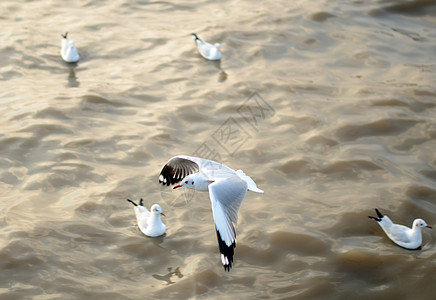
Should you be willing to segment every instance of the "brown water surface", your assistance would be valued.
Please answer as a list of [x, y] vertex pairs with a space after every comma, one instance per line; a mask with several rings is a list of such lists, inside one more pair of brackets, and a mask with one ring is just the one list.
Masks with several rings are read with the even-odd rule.
[[[0, 166], [0, 299], [218, 299], [434, 299], [436, 275], [435, 231], [424, 230], [422, 250], [410, 251], [395, 246], [369, 218], [376, 206], [396, 222], [408, 225], [419, 216], [436, 227], [436, 2], [427, 0], [353, 1], [102, 1], [5, 1], [0, 1]], [[169, 158], [180, 153], [213, 158], [250, 175], [266, 194], [248, 193], [240, 209], [235, 264], [230, 273], [224, 272], [220, 262], [208, 194], [165, 188], [157, 184], [160, 169]], [[167, 233], [164, 237], [149, 239], [138, 230], [132, 207], [125, 199], [143, 197], [147, 206], [159, 203], [166, 214]], [[223, 57], [220, 63], [203, 60], [196, 50], [190, 33], [194, 32], [210, 42], [221, 42]], [[68, 31], [82, 55], [78, 64], [65, 64], [59, 55], [61, 34]]]

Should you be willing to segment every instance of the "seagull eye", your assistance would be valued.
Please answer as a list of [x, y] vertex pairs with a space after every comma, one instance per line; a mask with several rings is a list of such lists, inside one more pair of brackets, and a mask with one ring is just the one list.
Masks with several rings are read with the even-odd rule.
[[193, 186], [194, 182], [193, 180], [191, 184], [192, 184]]
[[185, 181], [185, 184], [188, 184], [188, 181]]

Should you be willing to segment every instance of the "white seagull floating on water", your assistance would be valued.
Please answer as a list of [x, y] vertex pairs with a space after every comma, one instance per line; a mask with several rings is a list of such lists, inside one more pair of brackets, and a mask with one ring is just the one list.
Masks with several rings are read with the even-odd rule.
[[395, 224], [392, 222], [388, 216], [383, 216], [377, 208], [375, 210], [378, 217], [369, 216], [370, 219], [377, 221], [380, 226], [390, 239], [395, 243], [400, 246], [404, 248], [413, 250], [421, 247], [422, 241], [422, 234], [421, 229], [425, 227], [432, 229], [424, 220], [420, 219], [415, 219], [413, 222], [412, 228], [407, 227], [403, 225]]
[[77, 49], [74, 44], [73, 40], [67, 38], [68, 32], [66, 32], [63, 36], [61, 33], [62, 38], [61, 43], [62, 46], [61, 51], [61, 55], [64, 61], [68, 63], [73, 63], [79, 61], [79, 54]]
[[248, 190], [258, 193], [265, 193], [257, 187], [254, 181], [241, 170], [236, 171], [220, 163], [206, 159], [182, 155], [179, 155], [172, 158], [166, 163], [161, 172], [159, 178], [159, 182], [164, 185], [180, 183], [173, 188], [184, 187], [201, 191], [208, 191], [212, 207], [213, 217], [215, 224], [219, 248], [221, 255], [221, 261], [226, 271], [229, 271], [232, 266], [234, 251], [236, 244], [236, 235], [235, 228], [238, 218], [238, 211], [245, 196]]
[[155, 237], [160, 236], [164, 234], [166, 230], [166, 226], [161, 219], [161, 215], [166, 216], [162, 211], [161, 207], [157, 204], [151, 205], [151, 212], [147, 210], [147, 208], [143, 206], [143, 200], [141, 197], [139, 204], [137, 204], [128, 198], [127, 201], [133, 204], [138, 226], [142, 232], [146, 235], [150, 237]]
[[198, 37], [195, 33], [192, 33], [193, 37], [199, 51], [201, 55], [205, 58], [209, 60], [220, 60], [221, 58], [220, 45], [221, 44], [217, 43], [214, 45], [211, 44], [206, 42], [199, 38]]

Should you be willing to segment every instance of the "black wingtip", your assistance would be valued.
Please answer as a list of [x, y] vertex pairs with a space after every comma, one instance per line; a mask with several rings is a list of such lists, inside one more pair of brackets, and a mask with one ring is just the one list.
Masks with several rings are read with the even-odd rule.
[[384, 217], [382, 213], [381, 215], [381, 213], [376, 207], [375, 210], [377, 214], [377, 215], [379, 218], [383, 218]]
[[64, 33], [66, 34], [61, 34], [62, 37], [66, 39], [68, 34], [68, 32]]
[[369, 218], [374, 220], [378, 222], [380, 222], [384, 216], [383, 216], [377, 208], [375, 208], [376, 213], [378, 217], [368, 216]]
[[368, 216], [368, 218], [372, 219], [378, 222], [382, 221], [380, 220], [382, 219], [378, 218], [372, 216]]
[[[219, 248], [219, 249], [221, 256], [221, 262], [223, 265], [225, 271], [229, 272], [232, 267], [234, 252], [234, 248], [236, 247], [236, 243], [234, 242], [229, 246], [226, 245], [226, 244], [221, 237], [221, 236], [218, 230], [216, 230]], [[223, 255], [226, 260], [224, 263], [223, 259], [222, 259]]]
[[143, 206], [143, 198], [141, 198], [139, 202], [139, 205], [142, 206]]
[[175, 170], [170, 166], [169, 165], [165, 165], [162, 170], [159, 177], [159, 183], [165, 186], [169, 186], [176, 183], [180, 181], [180, 179], [177, 179], [176, 181], [174, 174]]
[[169, 186], [178, 183], [185, 177], [188, 175], [195, 173], [199, 171], [199, 165], [193, 161], [183, 158], [178, 157], [174, 157], [168, 161], [162, 169], [159, 178], [159, 183], [165, 186]]
[[138, 206], [136, 203], [129, 199], [126, 200], [131, 203], [135, 206]]
[[195, 37], [196, 40], [199, 39], [197, 35], [194, 33], [191, 34]]

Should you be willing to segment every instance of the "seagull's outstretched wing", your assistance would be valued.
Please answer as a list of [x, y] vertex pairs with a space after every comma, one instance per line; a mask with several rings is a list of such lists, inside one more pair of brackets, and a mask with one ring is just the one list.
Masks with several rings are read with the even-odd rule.
[[159, 182], [164, 185], [170, 185], [175, 184], [179, 182], [186, 176], [194, 173], [201, 172], [206, 176], [212, 180], [229, 177], [229, 175], [233, 175], [236, 174], [234, 170], [228, 167], [223, 164], [210, 160], [191, 156], [183, 155], [178, 155], [173, 157], [166, 163], [161, 172], [159, 178]]
[[208, 186], [212, 208], [213, 216], [217, 233], [219, 248], [221, 255], [221, 261], [225, 270], [229, 271], [232, 266], [234, 251], [235, 246], [236, 248], [236, 234], [234, 224], [236, 225], [238, 218], [237, 214], [243, 200], [247, 192], [247, 183], [237, 176], [233, 176], [226, 179], [216, 181]]
[[186, 176], [198, 172], [200, 168], [199, 164], [192, 160], [187, 157], [175, 156], [170, 159], [165, 165], [161, 171], [159, 178], [159, 183], [164, 185], [168, 185], [175, 184], [179, 182]]

